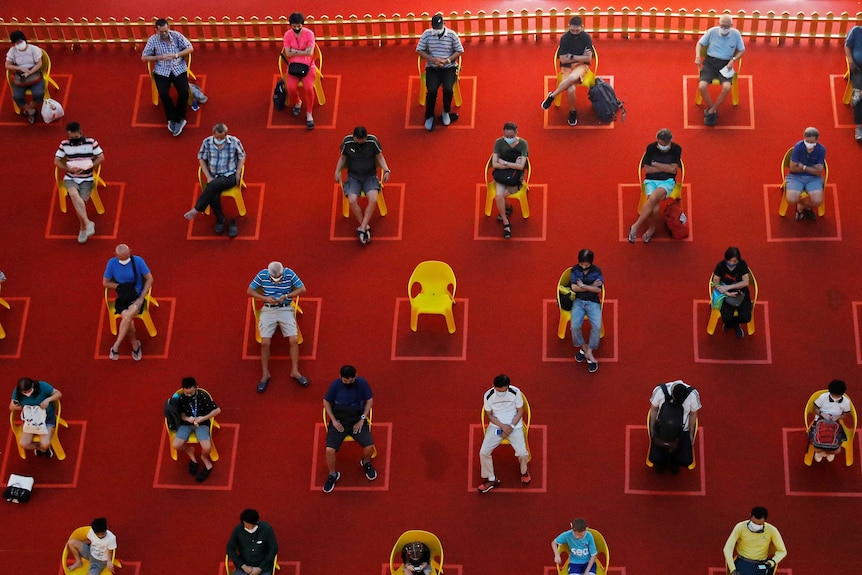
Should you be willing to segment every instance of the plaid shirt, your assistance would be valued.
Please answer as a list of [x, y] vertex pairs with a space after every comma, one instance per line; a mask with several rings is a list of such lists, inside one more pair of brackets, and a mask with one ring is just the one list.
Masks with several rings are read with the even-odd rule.
[[[166, 41], [162, 40], [159, 34], [152, 35], [148, 40], [142, 53], [145, 56], [149, 56], [169, 54], [176, 54], [192, 46], [188, 39], [178, 32], [173, 31], [169, 31], [170, 41]], [[187, 72], [187, 67], [185, 58], [175, 58], [169, 61], [163, 60], [156, 61], [152, 71], [158, 75], [168, 77], [172, 75], [178, 76]]]
[[228, 176], [236, 173], [238, 165], [239, 159], [247, 157], [244, 149], [239, 139], [227, 134], [225, 143], [220, 148], [213, 142], [214, 136], [207, 137], [203, 141], [197, 158], [205, 161], [212, 176]]

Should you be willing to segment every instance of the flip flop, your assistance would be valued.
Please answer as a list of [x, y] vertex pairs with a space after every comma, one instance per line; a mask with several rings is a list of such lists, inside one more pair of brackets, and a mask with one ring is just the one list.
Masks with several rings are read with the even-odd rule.
[[634, 228], [630, 228], [629, 233], [627, 238], [629, 243], [635, 243], [636, 239], [636, 232], [632, 229]]
[[115, 361], [119, 359], [119, 352], [112, 347], [109, 351], [109, 357], [111, 360], [115, 360]]
[[300, 114], [301, 110], [301, 102], [292, 108], [292, 114], [293, 116], [297, 116]]
[[132, 352], [131, 352], [133, 360], [137, 361], [141, 361], [142, 357], [142, 342], [139, 340], [137, 340], [137, 349], [132, 349]]
[[310, 381], [304, 376], [301, 375], [298, 377], [291, 376], [299, 385], [303, 387], [307, 387], [310, 383]]
[[271, 378], [272, 377], [267, 377], [266, 379], [262, 380], [258, 383], [257, 390], [258, 393], [263, 393], [266, 389]]
[[651, 232], [649, 231], [642, 236], [642, 241], [645, 243], [649, 243], [654, 235], [655, 231], [654, 230]]
[[212, 471], [212, 468], [203, 467], [198, 473], [195, 478], [196, 482], [200, 483], [206, 480], [209, 476]]
[[193, 475], [197, 475], [198, 469], [198, 462], [194, 461], [190, 461], [188, 465], [188, 469], [190, 474]]

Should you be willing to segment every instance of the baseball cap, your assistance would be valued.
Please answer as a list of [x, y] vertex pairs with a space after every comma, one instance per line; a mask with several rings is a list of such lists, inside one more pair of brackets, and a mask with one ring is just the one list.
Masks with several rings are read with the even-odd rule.
[[431, 21], [433, 29], [438, 30], [443, 28], [443, 17], [441, 14], [437, 14], [432, 17]]

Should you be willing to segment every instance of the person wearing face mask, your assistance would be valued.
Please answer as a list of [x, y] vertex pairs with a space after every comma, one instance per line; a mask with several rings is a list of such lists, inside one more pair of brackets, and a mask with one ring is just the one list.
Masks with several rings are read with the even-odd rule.
[[260, 520], [258, 511], [254, 509], [246, 509], [241, 512], [240, 522], [233, 530], [226, 547], [227, 556], [234, 565], [235, 569], [232, 575], [272, 575], [275, 569], [275, 562], [278, 551], [278, 546], [274, 530], [270, 524]]
[[[825, 166], [826, 148], [818, 142], [820, 132], [814, 127], [807, 127], [803, 134], [803, 139], [795, 144], [791, 153], [789, 168], [789, 173], [786, 177], [786, 187], [785, 194], [788, 204], [795, 205], [796, 221], [804, 219], [817, 220], [814, 210], [822, 204], [824, 183], [822, 174]], [[807, 195], [801, 196], [804, 191]]]
[[673, 137], [671, 131], [665, 128], [658, 131], [656, 135], [656, 141], [648, 145], [643, 158], [642, 167], [644, 174], [644, 192], [647, 198], [634, 224], [630, 227], [628, 241], [634, 244], [640, 227], [649, 220], [649, 226], [642, 239], [644, 243], [649, 243], [654, 235], [656, 228], [654, 219], [658, 217], [660, 205], [674, 189], [676, 182], [676, 176], [681, 167], [681, 146], [671, 141]]
[[[582, 249], [578, 254], [578, 263], [571, 268], [571, 289], [575, 297], [573, 304], [571, 320], [571, 329], [573, 344], [578, 350], [575, 356], [575, 360], [580, 363], [586, 360], [589, 373], [595, 373], [599, 367], [593, 352], [599, 348], [601, 334], [602, 314], [601, 298], [603, 283], [603, 275], [601, 269], [593, 264], [594, 260], [594, 253], [588, 249]], [[590, 332], [589, 341], [585, 342], [582, 329], [585, 316], [590, 324]]]
[[476, 489], [481, 493], [486, 493], [500, 485], [501, 481], [495, 477], [492, 453], [504, 439], [508, 439], [519, 462], [522, 485], [529, 485], [532, 479], [528, 467], [529, 455], [523, 430], [523, 421], [524, 401], [520, 389], [512, 385], [508, 376], [503, 373], [494, 378], [493, 386], [484, 393], [483, 407], [486, 417], [489, 422], [479, 454], [482, 481]]
[[[299, 95], [299, 82], [303, 82], [304, 95], [306, 107], [306, 125], [308, 130], [312, 130], [315, 126], [312, 111], [315, 99], [314, 84], [318, 71], [314, 63], [315, 41], [315, 35], [310, 29], [303, 27], [304, 17], [301, 13], [292, 13], [288, 19], [291, 29], [286, 32], [283, 39], [282, 57], [286, 60], [288, 67], [288, 72], [284, 79], [288, 92], [289, 102], [295, 102], [292, 110], [293, 116], [299, 116], [303, 102]], [[300, 64], [307, 67], [307, 74], [301, 77], [290, 73], [290, 64]]]
[[[152, 69], [153, 78], [166, 115], [168, 129], [175, 137], [180, 135], [187, 123], [186, 115], [189, 98], [188, 68], [185, 57], [195, 50], [186, 36], [171, 30], [168, 21], [160, 17], [155, 23], [156, 33], [149, 38], [142, 52], [142, 61], [154, 63]], [[172, 85], [175, 89], [177, 94], [176, 104], [171, 97], [170, 90]]]
[[[224, 232], [226, 219], [221, 202], [221, 193], [240, 185], [246, 153], [240, 140], [234, 136], [228, 135], [228, 127], [222, 123], [217, 123], [213, 128], [213, 135], [203, 139], [198, 155], [199, 165], [208, 183], [197, 200], [193, 208], [183, 216], [190, 220], [210, 207], [216, 219], [214, 233], [219, 235]], [[227, 223], [228, 237], [232, 239], [238, 235], [237, 219], [233, 218]]]
[[[704, 112], [704, 125], [712, 126], [716, 125], [718, 113], [717, 109], [725, 99], [732, 87], [733, 69], [734, 63], [741, 58], [745, 50], [741, 34], [732, 27], [732, 19], [730, 15], [725, 14], [720, 17], [719, 26], [712, 27], [697, 41], [695, 64], [699, 69], [699, 83], [698, 88], [707, 107]], [[721, 91], [717, 99], [713, 102], [708, 91], [708, 86], [716, 79], [720, 81]], [[701, 56], [705, 49], [706, 57]]]
[[574, 16], [570, 19], [568, 32], [561, 36], [558, 51], [558, 55], [561, 73], [566, 76], [559, 84], [554, 91], [550, 92], [541, 105], [542, 109], [549, 110], [556, 96], [566, 91], [570, 110], [568, 120], [570, 126], [577, 126], [577, 112], [575, 108], [575, 100], [576, 96], [575, 87], [583, 82], [590, 70], [590, 65], [593, 55], [593, 47], [590, 35], [583, 30], [583, 22], [581, 16]]
[[716, 266], [714, 270], [711, 284], [714, 291], [715, 306], [720, 305], [720, 309], [724, 333], [734, 329], [737, 338], [742, 339], [745, 334], [740, 324], [747, 324], [751, 319], [753, 306], [748, 288], [750, 279], [750, 272], [746, 262], [742, 258], [738, 247], [728, 247], [723, 258]]
[[[36, 115], [40, 110], [44, 99], [45, 83], [42, 74], [42, 49], [28, 43], [26, 37], [22, 31], [16, 30], [10, 34], [10, 40], [13, 45], [7, 52], [5, 64], [5, 68], [9, 71], [12, 82], [12, 91], [13, 99], [31, 126], [35, 123]], [[26, 95], [27, 90], [31, 91], [32, 101], [27, 102]]]
[[517, 192], [523, 179], [528, 157], [528, 144], [526, 140], [518, 136], [518, 126], [512, 122], [506, 122], [503, 127], [503, 136], [495, 141], [491, 163], [496, 188], [495, 201], [498, 212], [497, 220], [503, 223], [503, 239], [511, 239], [512, 235], [509, 217], [513, 210], [512, 205], [506, 201], [506, 197]]
[[[731, 575], [772, 575], [775, 571], [777, 564], [787, 556], [787, 551], [783, 540], [778, 530], [771, 524], [766, 522], [768, 512], [765, 507], [757, 506], [752, 509], [750, 519], [736, 524], [725, 545], [723, 551], [727, 567]], [[774, 548], [775, 552], [773, 556], [769, 557], [770, 545]]]
[[246, 291], [249, 296], [264, 303], [259, 318], [258, 327], [261, 338], [261, 352], [262, 376], [257, 388], [258, 393], [263, 393], [267, 388], [271, 375], [268, 367], [271, 350], [271, 341], [277, 327], [281, 330], [282, 335], [288, 338], [290, 348], [291, 368], [291, 376], [301, 387], [309, 386], [309, 380], [298, 371], [299, 350], [297, 326], [291, 301], [306, 292], [306, 287], [295, 272], [278, 261], [272, 261], [267, 267], [256, 274]]
[[458, 60], [465, 51], [457, 33], [445, 27], [442, 14], [438, 13], [432, 17], [432, 29], [424, 31], [419, 40], [416, 51], [420, 57], [426, 60], [426, 104], [424, 128], [428, 131], [433, 131], [435, 122], [435, 110], [438, 91], [442, 85], [443, 94], [442, 113], [441, 119], [444, 126], [448, 126], [453, 121], [458, 120], [458, 115], [451, 112], [451, 104], [454, 93], [454, 86], [457, 79]]
[[[45, 456], [50, 459], [54, 456], [51, 444], [57, 421], [54, 403], [62, 397], [62, 393], [46, 382], [26, 377], [21, 377], [13, 391], [9, 409], [13, 412], [19, 412], [20, 417], [16, 419], [26, 422], [32, 411], [41, 411], [44, 419], [44, 426], [40, 426], [40, 431], [25, 427], [20, 436], [19, 445], [26, 450], [33, 450], [37, 456]], [[33, 441], [38, 435], [38, 443]]]
[[153, 277], [145, 261], [139, 256], [132, 254], [128, 245], [120, 243], [115, 250], [115, 256], [108, 261], [103, 278], [103, 287], [117, 290], [117, 296], [115, 302], [115, 313], [120, 314], [121, 318], [117, 333], [117, 337], [109, 351], [109, 359], [114, 360], [119, 360], [119, 348], [124, 338], [129, 340], [131, 347], [131, 353], [133, 360], [138, 361], [142, 360], [142, 342], [136, 338], [134, 318], [143, 312], [146, 301], [146, 295], [150, 292], [153, 282]]
[[86, 243], [89, 238], [95, 234], [95, 223], [88, 218], [86, 204], [90, 197], [94, 184], [94, 169], [104, 161], [104, 154], [98, 142], [93, 138], [85, 137], [78, 122], [69, 122], [66, 127], [67, 138], [61, 142], [54, 158], [54, 166], [65, 171], [64, 184], [79, 221], [78, 243]]
[[[853, 406], [851, 400], [845, 393], [847, 388], [846, 383], [841, 380], [833, 380], [828, 384], [828, 389], [818, 396], [813, 403], [813, 411], [815, 417], [809, 430], [809, 441], [814, 449], [813, 460], [819, 462], [825, 458], [828, 462], [832, 462], [839, 451], [842, 443], [847, 440], [845, 426], [852, 429], [855, 424], [853, 420]], [[823, 424], [835, 425], [837, 421], [838, 425], [835, 434], [835, 447], [814, 444], [817, 438], [817, 428]]]

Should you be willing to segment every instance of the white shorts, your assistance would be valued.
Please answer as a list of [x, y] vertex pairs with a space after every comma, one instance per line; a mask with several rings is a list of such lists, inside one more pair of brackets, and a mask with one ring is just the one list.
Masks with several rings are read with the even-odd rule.
[[294, 309], [290, 304], [283, 307], [263, 307], [260, 314], [258, 328], [262, 338], [270, 338], [275, 334], [276, 326], [280, 328], [282, 335], [286, 337], [297, 336], [298, 332], [294, 314]]

